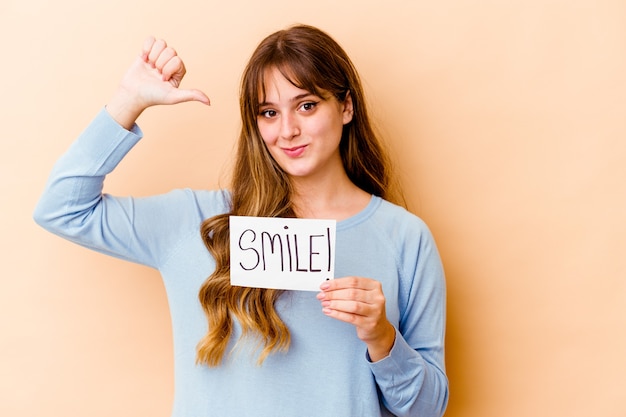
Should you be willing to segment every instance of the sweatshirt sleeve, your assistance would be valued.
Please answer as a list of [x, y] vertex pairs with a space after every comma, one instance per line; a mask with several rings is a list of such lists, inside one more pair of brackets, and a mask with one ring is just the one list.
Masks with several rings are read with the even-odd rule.
[[398, 416], [441, 417], [444, 414], [448, 400], [448, 382], [445, 370], [444, 354], [446, 295], [444, 272], [438, 252], [431, 234], [425, 224], [419, 220], [418, 231], [410, 227], [403, 229], [413, 237], [398, 240], [403, 242], [401, 264], [403, 268], [399, 297], [400, 321], [396, 333], [396, 339], [389, 355], [381, 360], [369, 364], [381, 392], [382, 401], [387, 409]]
[[142, 132], [136, 124], [129, 132], [115, 122], [103, 108], [54, 166], [42, 195], [34, 211], [34, 220], [45, 229], [66, 239], [100, 252], [130, 261], [158, 268], [159, 258], [168, 242], [168, 228], [174, 229], [174, 223], [167, 218], [176, 215], [176, 201], [180, 201], [182, 191], [147, 198], [117, 197], [102, 193], [105, 176], [114, 170], [121, 160], [142, 137]]

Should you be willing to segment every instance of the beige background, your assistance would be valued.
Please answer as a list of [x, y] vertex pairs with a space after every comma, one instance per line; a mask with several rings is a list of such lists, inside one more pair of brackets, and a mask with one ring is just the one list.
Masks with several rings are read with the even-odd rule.
[[626, 4], [623, 0], [399, 1], [175, 1], [1, 0], [0, 9], [1, 66], [0, 239], [2, 266], [0, 300], [0, 416], [139, 416], [168, 417], [172, 400], [172, 347], [166, 298], [157, 273], [76, 247], [42, 231], [31, 221], [31, 213], [52, 164], [107, 100], [147, 34], [165, 37], [185, 57], [189, 73], [184, 85], [206, 90], [214, 104], [208, 109], [196, 103], [153, 109], [139, 119], [147, 137], [106, 182], [109, 193], [145, 195], [185, 186], [218, 187], [238, 129], [237, 86], [244, 63], [261, 37], [297, 21], [317, 25], [338, 39], [360, 68], [375, 114], [397, 159], [412, 210], [428, 221], [438, 242], [447, 272], [449, 292], [447, 362], [451, 387], [450, 417], [622, 416], [626, 414], [626, 117]]

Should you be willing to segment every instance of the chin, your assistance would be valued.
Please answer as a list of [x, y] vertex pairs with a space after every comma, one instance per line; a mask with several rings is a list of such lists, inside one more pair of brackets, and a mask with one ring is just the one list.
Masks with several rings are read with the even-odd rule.
[[299, 178], [308, 176], [312, 174], [312, 172], [310, 169], [303, 167], [298, 167], [282, 166], [281, 168], [286, 172], [288, 176], [293, 177]]

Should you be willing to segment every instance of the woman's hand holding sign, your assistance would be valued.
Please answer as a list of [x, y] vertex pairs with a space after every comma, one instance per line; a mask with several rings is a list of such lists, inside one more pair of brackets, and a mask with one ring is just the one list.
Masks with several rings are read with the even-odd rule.
[[375, 362], [387, 356], [393, 346], [395, 339], [395, 327], [386, 319], [385, 304], [385, 297], [383, 293], [381, 283], [372, 279], [360, 277], [345, 277], [331, 280], [324, 283], [320, 286], [321, 291], [316, 297], [321, 301], [323, 313], [328, 316], [354, 325], [358, 336], [367, 346], [370, 359]]

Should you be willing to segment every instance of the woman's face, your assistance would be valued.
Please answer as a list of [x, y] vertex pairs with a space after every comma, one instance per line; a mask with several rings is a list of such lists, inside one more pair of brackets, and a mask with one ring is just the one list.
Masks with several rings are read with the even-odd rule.
[[276, 68], [266, 71], [265, 80], [265, 97], [261, 97], [257, 122], [260, 133], [271, 155], [286, 173], [295, 180], [328, 178], [344, 171], [339, 151], [339, 145], [342, 134], [343, 126], [352, 120], [352, 101], [349, 94], [344, 102], [340, 102], [333, 96], [321, 97], [295, 86], [280, 73]]

